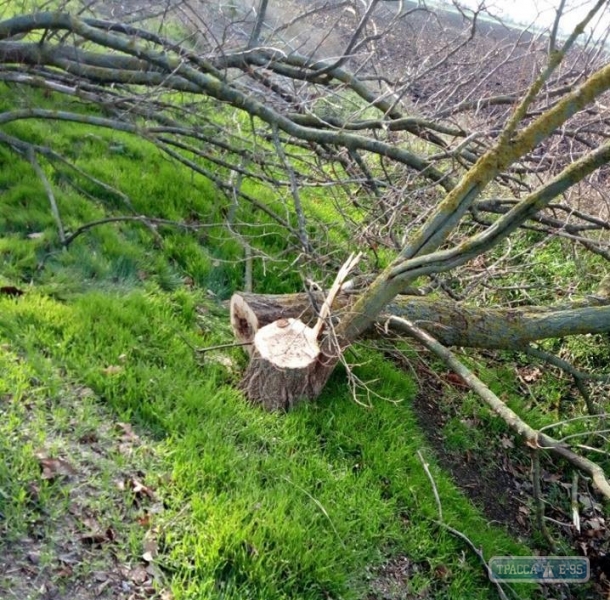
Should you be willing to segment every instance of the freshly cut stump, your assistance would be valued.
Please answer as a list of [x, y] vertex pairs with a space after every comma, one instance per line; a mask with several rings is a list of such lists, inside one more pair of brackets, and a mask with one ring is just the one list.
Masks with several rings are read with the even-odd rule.
[[321, 360], [321, 352], [313, 329], [298, 319], [288, 318], [275, 321], [259, 329], [255, 335], [251, 359], [242, 381], [241, 386], [251, 401], [262, 404], [267, 410], [288, 410], [300, 399], [313, 399], [319, 395], [328, 377], [329, 366], [325, 366]]

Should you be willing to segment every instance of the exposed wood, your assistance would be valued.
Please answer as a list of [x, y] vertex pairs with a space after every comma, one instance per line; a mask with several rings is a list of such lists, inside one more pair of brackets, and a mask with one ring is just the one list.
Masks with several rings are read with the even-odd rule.
[[331, 288], [321, 307], [316, 324], [314, 326], [314, 333], [316, 338], [319, 336], [327, 320], [331, 314], [331, 309], [336, 298], [341, 290], [341, 286], [351, 271], [356, 267], [362, 256], [361, 252], [357, 254], [352, 253], [339, 271]]
[[320, 394], [336, 361], [325, 361], [316, 338], [316, 332], [298, 319], [280, 319], [259, 329], [254, 336], [251, 360], [242, 381], [241, 386], [250, 401], [261, 404], [268, 410], [288, 410], [300, 399], [314, 399]]
[[[308, 293], [300, 293], [276, 295], [241, 292], [233, 294], [230, 303], [230, 320], [236, 339], [241, 342], [252, 342], [257, 330], [281, 318], [296, 318], [311, 326], [315, 323], [322, 305], [325, 299], [325, 294], [320, 291], [312, 291]], [[342, 310], [352, 301], [353, 297], [347, 294], [340, 294], [335, 298], [333, 314], [341, 314]]]

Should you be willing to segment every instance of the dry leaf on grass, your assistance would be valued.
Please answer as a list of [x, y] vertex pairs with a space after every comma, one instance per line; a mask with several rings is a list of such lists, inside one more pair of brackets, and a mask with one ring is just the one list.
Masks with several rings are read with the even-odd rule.
[[42, 469], [42, 479], [51, 480], [61, 477], [69, 477], [77, 474], [77, 470], [67, 461], [63, 459], [50, 457], [43, 452], [39, 451], [36, 456]]
[[139, 504], [143, 500], [147, 498], [150, 500], [154, 501], [156, 498], [155, 494], [152, 489], [145, 485], [139, 480], [134, 478], [131, 478], [124, 483], [124, 487], [133, 491], [135, 504]]
[[81, 542], [92, 545], [99, 545], [107, 543], [113, 543], [116, 539], [116, 533], [110, 526], [104, 530], [99, 529], [90, 531], [80, 536], [79, 538]]
[[129, 574], [131, 580], [138, 584], [143, 584], [148, 578], [148, 574], [146, 569], [147, 568], [141, 565], [138, 565], [131, 570]]
[[120, 422], [116, 425], [122, 432], [121, 441], [128, 442], [126, 441], [134, 442], [139, 441], [139, 437], [133, 430], [131, 424], [127, 423]]
[[503, 447], [507, 449], [512, 448], [514, 448], [514, 442], [507, 436], [503, 436], [500, 441], [500, 442], [502, 446]]
[[524, 367], [516, 370], [517, 374], [517, 379], [526, 384], [534, 383], [542, 377], [542, 371], [537, 367]]

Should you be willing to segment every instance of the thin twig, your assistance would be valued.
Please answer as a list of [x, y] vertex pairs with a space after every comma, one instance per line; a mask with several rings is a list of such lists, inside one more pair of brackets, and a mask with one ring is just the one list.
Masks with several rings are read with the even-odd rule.
[[332, 520], [329, 514], [323, 505], [310, 493], [304, 488], [298, 485], [285, 476], [279, 476], [285, 481], [299, 490], [312, 500], [315, 504], [320, 510], [327, 519], [337, 538], [341, 544], [344, 549], [346, 549], [345, 543], [341, 537]]
[[440, 521], [443, 522], [442, 504], [440, 498], [437, 487], [430, 471], [428, 463], [426, 463], [420, 451], [418, 449], [417, 453], [418, 457], [427, 476], [431, 484], [435, 498]]
[[236, 342], [216, 345], [214, 346], [210, 346], [202, 348], [193, 348], [199, 354], [204, 354], [211, 351], [226, 349], [230, 348], [241, 347], [253, 344], [253, 341], [249, 341], [245, 342]]
[[42, 183], [47, 195], [51, 207], [51, 211], [56, 223], [60, 240], [62, 246], [67, 247], [64, 229], [57, 204], [52, 187], [39, 163], [38, 163], [34, 149], [30, 146], [27, 150], [27, 155], [32, 167]]
[[[475, 545], [465, 534], [443, 522], [435, 521], [436, 524], [450, 532], [452, 534], [464, 541], [476, 555], [484, 566], [486, 574], [489, 578], [490, 568], [481, 550], [475, 546]], [[502, 600], [508, 600], [508, 597], [499, 581], [492, 581], [495, 585], [499, 595]], [[519, 598], [515, 591], [509, 586], [507, 586], [516, 597]]]
[[[487, 576], [489, 577], [490, 569], [481, 549], [477, 548], [473, 542], [463, 533], [446, 524], [443, 519], [442, 506], [436, 483], [429, 469], [429, 465], [425, 461], [419, 449], [417, 453], [419, 459], [430, 482], [436, 502], [439, 516], [439, 520], [434, 520], [434, 523], [445, 529], [465, 542], [472, 550], [479, 559], [483, 565]], [[497, 581], [493, 581], [498, 591], [499, 596], [503, 600], [509, 600], [502, 587], [501, 583]]]
[[535, 512], [537, 525], [547, 542], [551, 551], [556, 554], [556, 546], [552, 537], [545, 523], [545, 510], [544, 501], [542, 497], [541, 485], [540, 462], [540, 451], [537, 449], [532, 449], [532, 466], [533, 494], [536, 510]]
[[572, 480], [571, 491], [571, 498], [572, 520], [575, 529], [580, 535], [581, 529], [581, 525], [578, 502], [578, 488], [579, 476], [577, 471], [574, 471]]
[[153, 235], [158, 243], [162, 243], [162, 238], [155, 228], [155, 225], [162, 225], [173, 226], [188, 229], [196, 229], [196, 226], [192, 226], [178, 222], [171, 221], [163, 219], [157, 219], [140, 215], [138, 216], [122, 216], [108, 217], [87, 223], [78, 228], [65, 238], [64, 245], [67, 247], [79, 236], [94, 227], [115, 222], [136, 222], [145, 226]]
[[308, 255], [312, 253], [312, 246], [308, 236], [306, 225], [306, 219], [303, 210], [296, 175], [286, 156], [284, 149], [280, 141], [278, 127], [274, 124], [272, 128], [273, 134], [273, 140], [278, 156], [289, 176], [291, 193], [293, 200], [293, 204], [297, 219], [298, 225], [299, 239], [302, 251]]

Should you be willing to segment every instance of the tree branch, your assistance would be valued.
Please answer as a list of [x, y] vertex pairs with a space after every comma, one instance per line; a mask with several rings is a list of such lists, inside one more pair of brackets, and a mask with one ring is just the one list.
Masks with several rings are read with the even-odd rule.
[[450, 351], [427, 333], [410, 322], [396, 317], [390, 317], [390, 323], [400, 323], [402, 327], [427, 348], [446, 362], [486, 404], [526, 441], [527, 445], [535, 449], [544, 449], [549, 450], [561, 456], [580, 469], [591, 475], [595, 486], [604, 497], [610, 500], [610, 484], [602, 468], [597, 464], [575, 453], [564, 444], [547, 435], [535, 430], [526, 423], [513, 411], [508, 407]]

